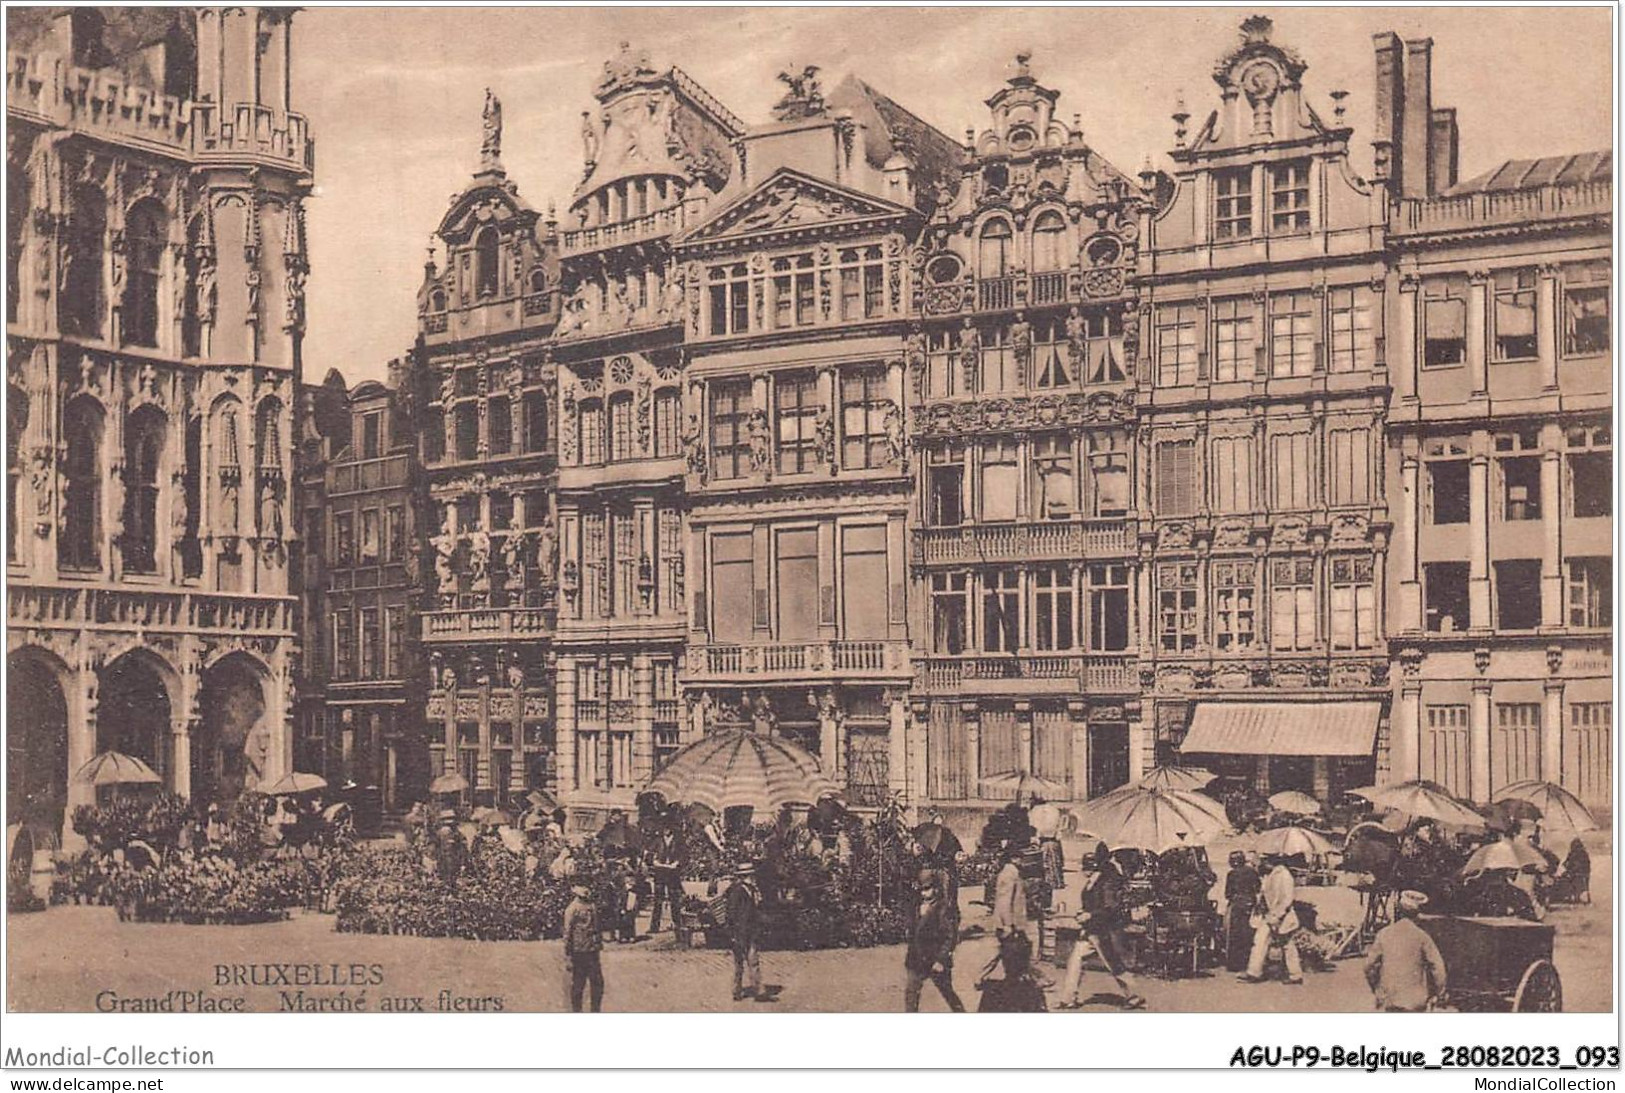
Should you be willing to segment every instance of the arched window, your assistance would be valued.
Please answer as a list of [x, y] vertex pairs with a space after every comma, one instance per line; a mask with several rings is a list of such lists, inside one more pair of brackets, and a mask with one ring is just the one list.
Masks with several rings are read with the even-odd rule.
[[1012, 234], [1009, 222], [1001, 219], [995, 219], [985, 224], [980, 237], [979, 262], [979, 277], [987, 279], [1004, 277], [1008, 271]]
[[74, 190], [64, 258], [67, 264], [59, 298], [59, 321], [64, 333], [85, 337], [102, 337], [106, 227], [105, 197], [97, 187], [81, 186]]
[[58, 563], [65, 569], [95, 569], [100, 567], [101, 511], [101, 448], [104, 432], [104, 417], [100, 406], [90, 397], [79, 397], [69, 403], [63, 414], [63, 431], [66, 449], [63, 466], [64, 484], [62, 533], [58, 542]]
[[1032, 268], [1034, 272], [1049, 272], [1064, 269], [1067, 264], [1065, 256], [1065, 225], [1060, 213], [1048, 211], [1038, 216], [1033, 229], [1033, 263]]
[[7, 429], [6, 438], [7, 464], [7, 558], [15, 560], [17, 556], [16, 548], [18, 519], [17, 495], [22, 472], [22, 442], [29, 418], [29, 404], [27, 395], [15, 385], [8, 385], [6, 404]]
[[497, 295], [499, 276], [499, 242], [496, 228], [488, 227], [481, 230], [477, 236], [475, 244], [476, 284], [476, 294], [481, 297]]
[[529, 278], [529, 293], [534, 294], [541, 294], [547, 290], [548, 282], [546, 270], [541, 268], [536, 268], [531, 271]]
[[446, 294], [443, 289], [436, 287], [430, 291], [428, 306], [429, 313], [441, 313], [446, 310], [447, 302]]
[[127, 284], [124, 291], [122, 314], [123, 339], [126, 344], [154, 347], [158, 344], [158, 303], [163, 251], [166, 239], [165, 214], [156, 201], [146, 200], [131, 208], [126, 217], [125, 235], [128, 260]]
[[199, 300], [200, 282], [203, 261], [204, 225], [203, 213], [192, 218], [187, 231], [187, 245], [184, 257], [185, 292], [181, 295], [181, 331], [183, 356], [192, 357], [202, 355], [201, 325], [203, 301]]
[[283, 465], [280, 424], [281, 403], [273, 397], [260, 401], [257, 410], [256, 450], [256, 467], [262, 469], [279, 468]]
[[164, 414], [149, 405], [136, 411], [126, 424], [125, 489], [124, 532], [121, 547], [126, 572], [153, 573], [157, 568], [157, 524], [160, 472], [167, 425]]

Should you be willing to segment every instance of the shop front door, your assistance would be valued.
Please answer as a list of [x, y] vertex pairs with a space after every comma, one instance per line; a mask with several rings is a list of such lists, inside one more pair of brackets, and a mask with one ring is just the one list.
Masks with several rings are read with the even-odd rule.
[[1089, 725], [1089, 757], [1088, 792], [1091, 799], [1127, 783], [1129, 775], [1128, 725], [1121, 723]]

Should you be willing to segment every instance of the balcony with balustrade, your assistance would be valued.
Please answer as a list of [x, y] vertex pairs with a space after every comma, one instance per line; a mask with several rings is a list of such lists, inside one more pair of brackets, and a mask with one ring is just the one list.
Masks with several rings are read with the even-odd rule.
[[565, 230], [561, 234], [561, 257], [567, 258], [635, 243], [640, 243], [670, 236], [698, 222], [703, 217], [705, 202], [698, 200], [684, 202], [628, 219], [586, 227]]
[[79, 629], [85, 627], [197, 633], [249, 633], [268, 636], [293, 636], [294, 597], [286, 597], [148, 588], [89, 587], [66, 584], [32, 584], [10, 583], [7, 588], [9, 626], [51, 629]]
[[1463, 230], [1469, 230], [1610, 215], [1613, 205], [1611, 180], [1591, 180], [1580, 182], [1548, 185], [1530, 188], [1488, 191], [1401, 201], [1396, 209], [1392, 229], [1395, 235], [1422, 235]]
[[530, 641], [552, 638], [554, 610], [543, 607], [514, 605], [498, 607], [459, 607], [427, 611], [422, 616], [422, 639], [425, 644], [458, 643], [492, 641]]
[[912, 532], [912, 563], [927, 566], [1044, 561], [1075, 562], [1133, 556], [1136, 551], [1136, 522], [1122, 517], [1020, 522], [1007, 522], [919, 528]]
[[912, 677], [908, 643], [901, 640], [838, 640], [830, 641], [773, 642], [758, 644], [711, 644], [690, 647], [684, 678], [694, 683], [775, 683], [852, 681], [903, 682]]
[[916, 690], [934, 695], [1025, 694], [1125, 694], [1138, 692], [1137, 659], [1129, 653], [1030, 653], [933, 655], [917, 658]]
[[1123, 271], [1115, 268], [1061, 270], [1032, 273], [1017, 273], [995, 278], [973, 278], [968, 276], [956, 281], [926, 285], [923, 294], [923, 310], [926, 316], [943, 316], [970, 312], [1003, 312], [1059, 305], [1077, 305], [1109, 302], [1125, 293], [1127, 282]]

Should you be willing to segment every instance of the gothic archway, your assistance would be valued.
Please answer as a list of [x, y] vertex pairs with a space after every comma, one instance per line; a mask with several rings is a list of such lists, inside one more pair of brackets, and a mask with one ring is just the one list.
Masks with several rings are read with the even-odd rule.
[[233, 653], [212, 664], [203, 674], [197, 701], [198, 723], [191, 744], [191, 793], [194, 800], [226, 803], [234, 800], [246, 789], [256, 788], [262, 781], [269, 753], [269, 730], [266, 722], [265, 669], [247, 653]]
[[[121, 655], [100, 670], [96, 752], [117, 751], [143, 760], [160, 773], [168, 773], [168, 742], [172, 721], [172, 700], [167, 667], [150, 654], [135, 650]], [[166, 779], [166, 784], [173, 785], [173, 779]]]
[[7, 717], [6, 740], [7, 786], [6, 824], [24, 823], [37, 835], [48, 831], [55, 840], [60, 841], [67, 799], [68, 771], [68, 715], [63, 683], [68, 671], [56, 658], [41, 650], [24, 648], [7, 657]]

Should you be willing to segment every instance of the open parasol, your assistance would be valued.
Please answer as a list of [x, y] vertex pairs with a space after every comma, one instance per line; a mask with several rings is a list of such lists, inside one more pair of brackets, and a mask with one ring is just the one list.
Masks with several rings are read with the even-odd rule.
[[1216, 779], [1217, 775], [1201, 768], [1176, 765], [1165, 765], [1153, 768], [1134, 784], [1142, 787], [1169, 790], [1183, 790], [1196, 791], [1205, 787]]
[[438, 776], [430, 782], [429, 790], [432, 794], [443, 795], [458, 794], [466, 791], [469, 787], [467, 779], [459, 773], [449, 772]]
[[1553, 783], [1535, 780], [1528, 780], [1506, 785], [1494, 795], [1497, 802], [1516, 800], [1526, 801], [1540, 810], [1543, 827], [1549, 831], [1565, 831], [1582, 832], [1600, 829], [1600, 825], [1584, 804], [1570, 791]]
[[1050, 800], [1070, 796], [1070, 788], [1063, 783], [1044, 778], [1027, 771], [1013, 771], [981, 779], [981, 786], [985, 796], [994, 799], [1005, 799], [1030, 802], [1035, 799]]
[[786, 805], [813, 805], [823, 797], [839, 795], [838, 787], [824, 774], [816, 758], [785, 738], [769, 736], [747, 730], [734, 730], [703, 737], [679, 750], [645, 787], [648, 792], [660, 792], [668, 801], [703, 805], [717, 813], [733, 807], [750, 807], [760, 813], [773, 814]]
[[1489, 870], [1504, 869], [1517, 871], [1524, 870], [1543, 872], [1549, 870], [1549, 865], [1542, 855], [1529, 844], [1520, 840], [1503, 838], [1480, 847], [1470, 856], [1461, 870], [1461, 875], [1465, 876]]
[[503, 827], [497, 833], [499, 840], [504, 847], [515, 854], [524, 855], [528, 849], [528, 843], [524, 835], [519, 831], [511, 827]]
[[315, 774], [300, 772], [289, 772], [272, 782], [261, 787], [260, 792], [270, 796], [292, 796], [326, 789], [328, 784], [325, 779]]
[[1287, 790], [1271, 795], [1268, 799], [1270, 806], [1278, 811], [1302, 815], [1311, 815], [1320, 814], [1322, 807], [1321, 802], [1308, 794], [1295, 790]]
[[1437, 783], [1423, 780], [1413, 780], [1390, 785], [1365, 787], [1348, 791], [1371, 801], [1376, 806], [1402, 815], [1409, 821], [1427, 819], [1474, 830], [1484, 830], [1485, 821], [1472, 806], [1458, 799]]
[[541, 790], [532, 788], [526, 795], [524, 799], [531, 807], [549, 812], [556, 810], [559, 806], [555, 799]]
[[1189, 791], [1160, 789], [1137, 786], [1132, 792], [1118, 791], [1093, 800], [1072, 810], [1078, 829], [1096, 836], [1105, 842], [1110, 850], [1130, 848], [1159, 853], [1178, 846], [1202, 845], [1229, 826], [1222, 806], [1206, 797]]
[[1518, 831], [1522, 822], [1540, 820], [1543, 812], [1531, 802], [1520, 798], [1505, 798], [1484, 807], [1483, 813], [1491, 826], [1510, 833]]
[[1254, 845], [1256, 851], [1262, 855], [1292, 856], [1301, 855], [1307, 858], [1321, 857], [1338, 849], [1331, 842], [1315, 832], [1297, 826], [1285, 826], [1264, 831], [1256, 839]]
[[97, 786], [162, 784], [162, 777], [143, 760], [123, 753], [109, 751], [98, 754], [82, 765], [72, 779], [77, 783]]

